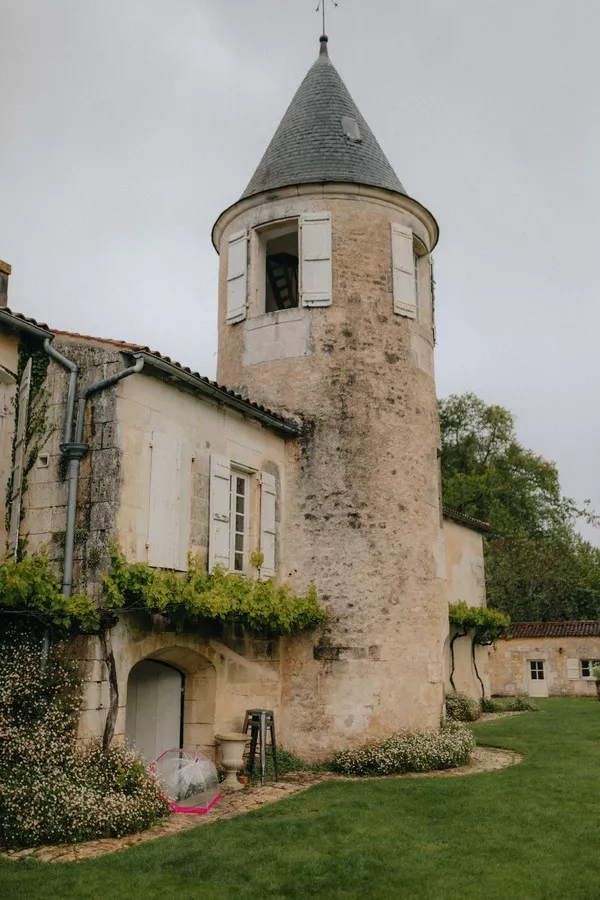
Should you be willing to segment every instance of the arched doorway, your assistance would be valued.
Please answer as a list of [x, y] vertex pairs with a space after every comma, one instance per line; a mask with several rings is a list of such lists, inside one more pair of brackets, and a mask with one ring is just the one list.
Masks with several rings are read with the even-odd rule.
[[155, 759], [164, 751], [181, 747], [183, 742], [183, 719], [184, 675], [179, 669], [167, 663], [151, 659], [143, 659], [130, 670], [127, 687], [126, 736], [129, 743], [149, 762]]

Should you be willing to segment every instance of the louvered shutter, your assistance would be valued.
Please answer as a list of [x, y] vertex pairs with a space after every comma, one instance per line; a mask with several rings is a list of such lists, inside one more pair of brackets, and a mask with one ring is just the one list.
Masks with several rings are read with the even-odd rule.
[[310, 307], [331, 305], [332, 299], [332, 260], [331, 215], [327, 212], [305, 214], [301, 220], [301, 260], [300, 273], [302, 305]]
[[8, 553], [15, 558], [17, 557], [21, 510], [24, 460], [26, 447], [26, 438], [31, 382], [32, 362], [31, 357], [27, 363], [22, 375], [19, 387], [14, 459], [12, 474], [11, 499], [11, 508], [8, 539]]
[[230, 569], [230, 461], [225, 457], [213, 454], [211, 458], [209, 514], [210, 522], [209, 545], [209, 572], [217, 565]]
[[413, 235], [410, 229], [398, 224], [392, 223], [391, 228], [393, 277], [393, 307], [396, 314], [416, 319], [417, 311], [415, 273], [414, 258]]
[[567, 658], [567, 676], [569, 680], [579, 680], [580, 676], [580, 664], [579, 659]]
[[271, 577], [275, 576], [275, 539], [276, 525], [275, 521], [276, 507], [276, 478], [272, 475], [263, 471], [261, 475], [261, 527], [260, 548], [264, 558], [260, 576]]
[[227, 295], [227, 321], [230, 325], [246, 318], [247, 306], [248, 257], [247, 244], [247, 233], [245, 229], [229, 237], [228, 244]]
[[190, 517], [191, 455], [177, 437], [170, 434], [153, 433], [151, 443], [150, 501], [148, 535], [148, 562], [151, 566], [186, 571], [188, 567], [188, 560]]

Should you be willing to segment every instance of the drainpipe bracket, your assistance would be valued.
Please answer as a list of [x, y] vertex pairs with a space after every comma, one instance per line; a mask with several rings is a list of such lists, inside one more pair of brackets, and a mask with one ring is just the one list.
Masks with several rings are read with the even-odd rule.
[[84, 442], [71, 442], [67, 443], [62, 443], [60, 446], [61, 453], [65, 456], [67, 460], [83, 460], [89, 449], [89, 444]]

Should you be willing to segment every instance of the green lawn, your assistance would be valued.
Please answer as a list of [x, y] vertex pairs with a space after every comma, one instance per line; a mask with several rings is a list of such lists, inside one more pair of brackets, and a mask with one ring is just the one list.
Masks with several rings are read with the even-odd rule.
[[150, 843], [126, 852], [75, 864], [0, 861], [0, 898], [23, 900], [30, 898], [121, 898], [125, 900], [187, 900], [191, 898], [302, 898], [317, 895], [328, 898], [411, 898], [445, 900], [526, 898], [530, 900], [595, 900], [600, 897], [598, 861], [600, 794], [600, 704], [592, 700], [541, 700], [542, 710], [475, 726], [478, 743], [515, 749], [526, 756], [522, 764], [499, 772], [452, 779], [431, 778], [323, 784], [289, 800], [239, 818]]

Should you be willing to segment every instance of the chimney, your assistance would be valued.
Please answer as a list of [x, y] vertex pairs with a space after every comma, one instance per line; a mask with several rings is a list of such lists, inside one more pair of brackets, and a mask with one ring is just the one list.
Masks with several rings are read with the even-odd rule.
[[0, 260], [0, 307], [7, 307], [8, 286], [8, 282], [11, 271], [11, 265]]

